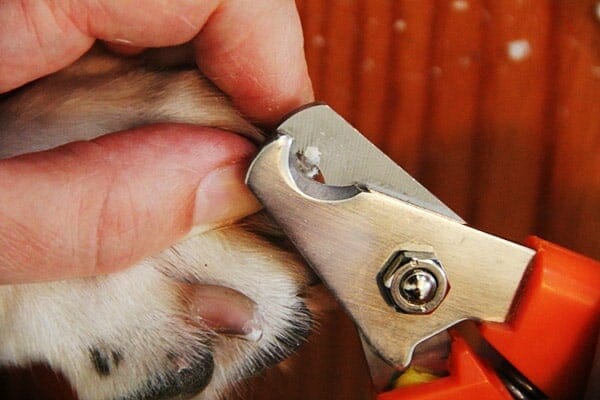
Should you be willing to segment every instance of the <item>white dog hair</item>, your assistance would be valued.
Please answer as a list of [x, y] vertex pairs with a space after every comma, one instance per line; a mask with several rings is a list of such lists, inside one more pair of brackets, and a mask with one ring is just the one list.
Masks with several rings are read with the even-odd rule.
[[[197, 394], [199, 399], [221, 398], [240, 380], [276, 363], [293, 352], [308, 334], [312, 320], [303, 297], [312, 278], [299, 258], [275, 244], [281, 237], [265, 218], [257, 216], [233, 225], [195, 232], [170, 248], [120, 272], [104, 276], [59, 282], [0, 286], [0, 363], [22, 366], [41, 361], [64, 374], [82, 399], [154, 399], [187, 398]], [[240, 116], [224, 96], [205, 80], [193, 66], [182, 68], [180, 57], [165, 67], [164, 58], [150, 55], [136, 58], [116, 57], [96, 48], [71, 67], [39, 80], [0, 98], [0, 159], [51, 148], [77, 140], [88, 140], [106, 133], [155, 122], [180, 122], [227, 129], [255, 139], [260, 137], [260, 132]], [[189, 319], [189, 285], [196, 283], [239, 292], [256, 303], [261, 337], [243, 338], [214, 332], [201, 322], [191, 323]]]

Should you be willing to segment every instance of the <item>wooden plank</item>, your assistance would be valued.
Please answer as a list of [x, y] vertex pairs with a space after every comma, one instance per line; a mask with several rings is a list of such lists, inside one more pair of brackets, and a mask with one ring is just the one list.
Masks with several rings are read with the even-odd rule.
[[474, 188], [473, 211], [467, 219], [483, 230], [516, 240], [520, 240], [531, 231], [535, 224], [543, 147], [544, 113], [547, 98], [548, 72], [549, 22], [550, 10], [548, 1], [534, 0], [517, 1], [486, 1], [485, 6], [488, 18], [481, 74], [480, 103], [478, 129], [474, 152], [473, 184]]
[[386, 0], [373, 0], [369, 2], [360, 2], [360, 34], [357, 48], [361, 51], [358, 55], [357, 74], [358, 85], [355, 100], [355, 119], [356, 127], [372, 141], [379, 146], [383, 145], [385, 132], [384, 122], [387, 111], [386, 107], [389, 95], [388, 76], [390, 72], [391, 37], [395, 34], [393, 22], [393, 2]]
[[424, 139], [419, 150], [423, 156], [420, 168], [423, 184], [460, 215], [467, 219], [474, 188], [470, 180], [473, 168], [473, 149], [472, 144], [475, 134], [478, 105], [482, 45], [485, 14], [482, 2], [477, 0], [467, 1], [446, 1], [439, 5], [434, 23], [435, 31], [431, 61], [433, 72], [430, 85], [428, 107], [425, 117]]
[[322, 97], [322, 91], [323, 66], [325, 58], [325, 38], [323, 28], [325, 17], [324, 7], [326, 3], [321, 1], [309, 0], [304, 0], [301, 5], [298, 2], [304, 34], [304, 44], [309, 73], [311, 77], [316, 98]]
[[551, 84], [555, 91], [556, 104], [549, 120], [555, 136], [552, 149], [550, 180], [543, 182], [547, 195], [539, 199], [541, 210], [539, 225], [541, 233], [545, 238], [600, 259], [600, 15], [595, 14], [596, 1], [591, 0], [574, 2], [565, 0], [556, 2], [555, 42], [552, 57], [557, 63], [556, 75]]
[[410, 0], [398, 0], [395, 4], [393, 27], [395, 34], [392, 39], [392, 53], [390, 57], [389, 99], [387, 107], [387, 115], [384, 120], [387, 138], [384, 142], [382, 149], [410, 173], [416, 176], [420, 160], [423, 126], [427, 104], [427, 94], [429, 77], [431, 73], [430, 62], [430, 44], [432, 40], [431, 36], [434, 17], [434, 2], [426, 2]]
[[357, 41], [359, 33], [358, 24], [359, 17], [358, 12], [358, 2], [354, 0], [330, 0], [325, 3], [325, 14], [323, 30], [325, 39], [324, 45], [326, 57], [322, 72], [322, 81], [320, 85], [321, 91], [318, 95], [340, 114], [351, 122], [354, 122], [354, 99], [356, 95], [356, 56], [359, 52], [357, 48]]

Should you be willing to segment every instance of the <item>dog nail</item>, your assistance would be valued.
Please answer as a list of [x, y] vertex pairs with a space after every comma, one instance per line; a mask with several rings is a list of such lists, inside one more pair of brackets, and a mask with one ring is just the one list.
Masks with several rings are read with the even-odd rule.
[[244, 183], [244, 178], [246, 167], [246, 162], [226, 166], [213, 171], [202, 180], [196, 192], [196, 201], [194, 215], [194, 225], [203, 225], [218, 222], [224, 222], [239, 219], [258, 211], [261, 207], [255, 198]]
[[240, 336], [240, 337], [249, 341], [258, 342], [262, 338], [263, 334], [262, 330], [260, 328], [256, 318], [249, 321], [244, 325], [242, 329], [245, 334]]
[[241, 337], [253, 341], [259, 340], [262, 333], [256, 320], [256, 303], [238, 291], [225, 287], [209, 285], [195, 285], [194, 287], [190, 305], [190, 313], [193, 319], [208, 326], [212, 330], [217, 333], [231, 335]]

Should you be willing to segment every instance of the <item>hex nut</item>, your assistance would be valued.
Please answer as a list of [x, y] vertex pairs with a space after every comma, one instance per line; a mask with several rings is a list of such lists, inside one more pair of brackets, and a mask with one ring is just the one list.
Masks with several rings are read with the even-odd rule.
[[394, 307], [397, 311], [412, 314], [427, 314], [432, 312], [439, 306], [446, 296], [449, 290], [449, 283], [441, 262], [436, 258], [434, 253], [418, 251], [402, 250], [394, 253], [388, 260], [378, 275], [377, 279], [381, 294], [388, 304]]

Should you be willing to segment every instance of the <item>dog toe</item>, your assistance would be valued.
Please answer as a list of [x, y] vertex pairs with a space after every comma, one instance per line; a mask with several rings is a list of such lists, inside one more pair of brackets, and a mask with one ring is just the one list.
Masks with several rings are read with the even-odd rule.
[[187, 399], [201, 392], [207, 385], [210, 381], [214, 370], [214, 362], [212, 354], [209, 350], [198, 355], [196, 359], [189, 363], [184, 361], [177, 356], [171, 356], [170, 359], [172, 368], [162, 372], [148, 379], [144, 386], [131, 395], [120, 398], [117, 400], [155, 400], [178, 399]]

